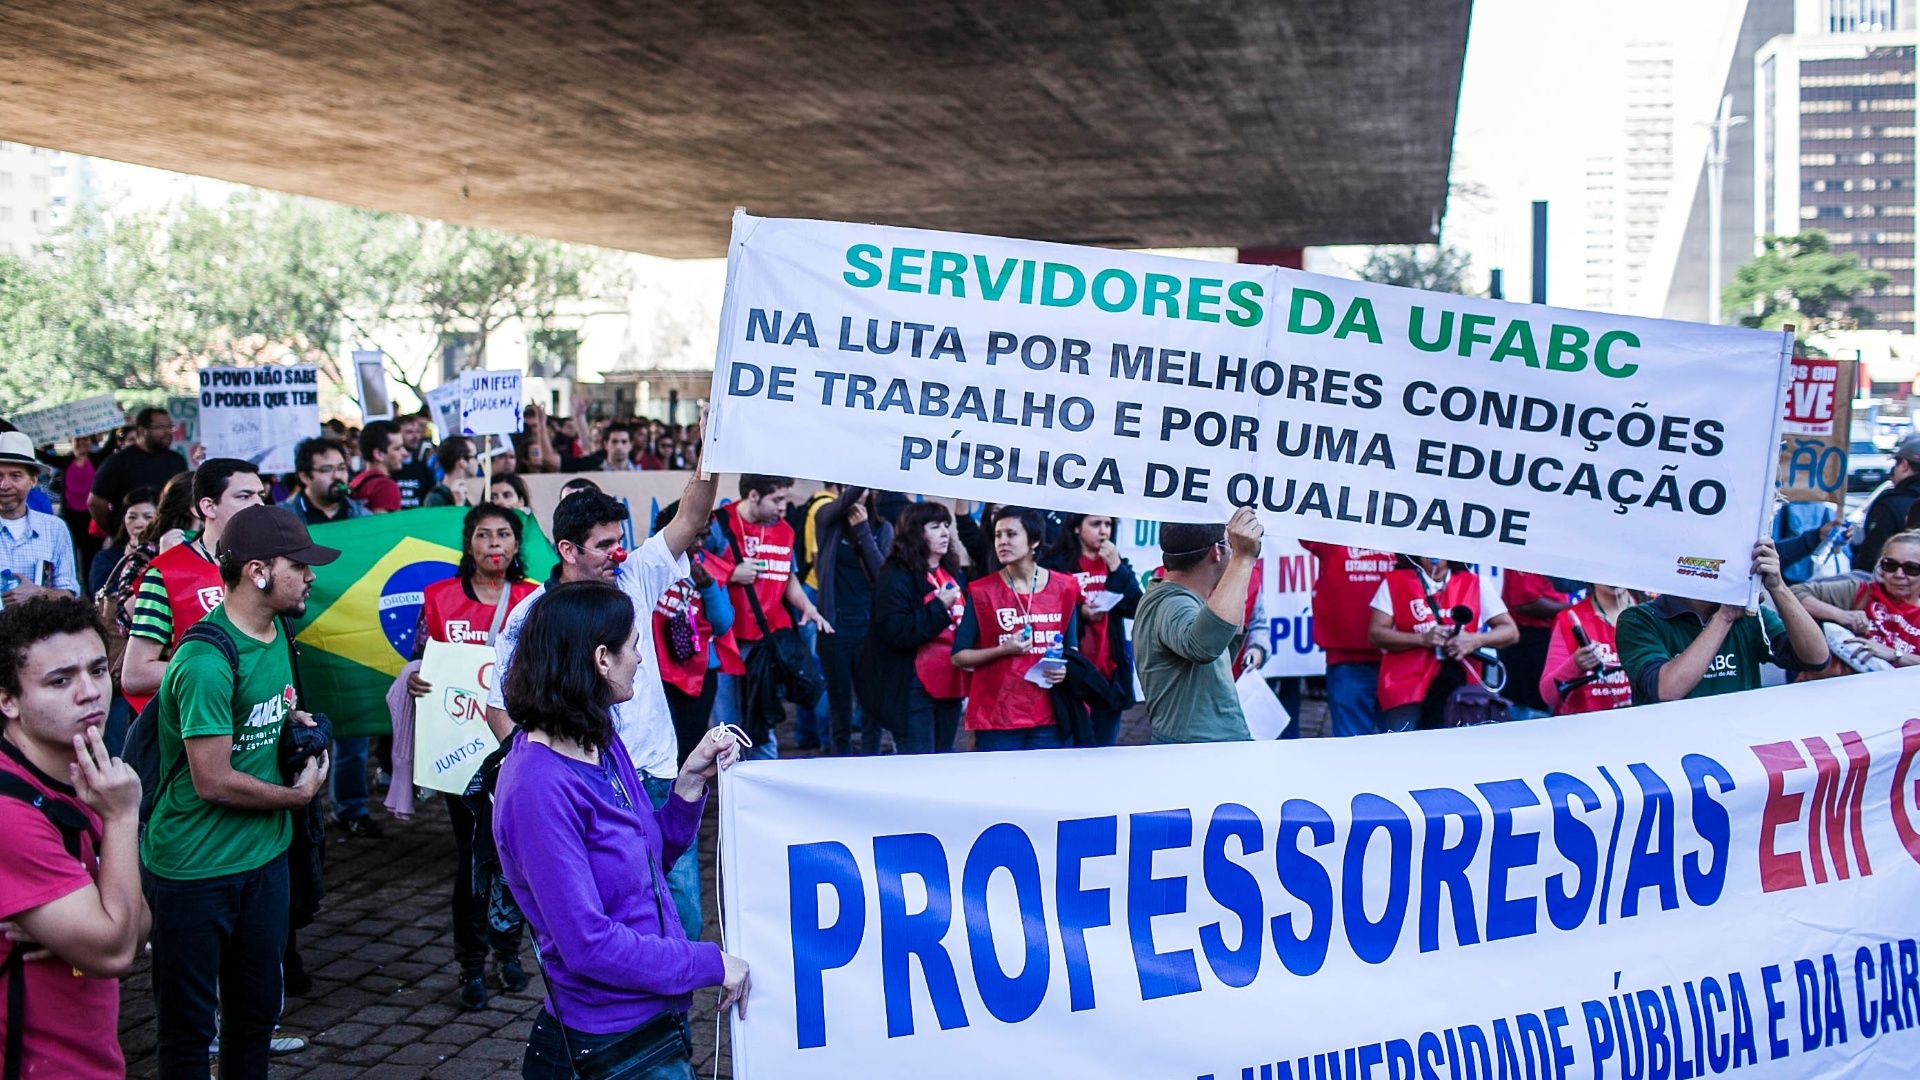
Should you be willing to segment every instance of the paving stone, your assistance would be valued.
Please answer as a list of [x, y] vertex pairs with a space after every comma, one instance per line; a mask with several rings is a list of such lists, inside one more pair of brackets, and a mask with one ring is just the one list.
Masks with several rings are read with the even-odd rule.
[[342, 1047], [357, 1047], [367, 1042], [380, 1033], [380, 1028], [373, 1024], [354, 1022], [345, 1022], [315, 1034], [314, 1041]]
[[403, 1064], [426, 1065], [436, 1065], [456, 1052], [455, 1048], [440, 1044], [415, 1042], [401, 1044], [386, 1060]]

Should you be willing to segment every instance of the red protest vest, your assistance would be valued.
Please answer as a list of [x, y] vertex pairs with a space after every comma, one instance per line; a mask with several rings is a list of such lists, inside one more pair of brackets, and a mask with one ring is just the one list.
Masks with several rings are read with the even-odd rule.
[[1371, 601], [1384, 577], [1396, 567], [1396, 557], [1390, 553], [1363, 548], [1301, 540], [1301, 546], [1315, 557], [1316, 573], [1312, 597], [1313, 639], [1327, 654], [1327, 663], [1379, 663], [1381, 652], [1369, 645], [1367, 634]]
[[[217, 565], [201, 556], [192, 543], [180, 543], [154, 558], [148, 568], [159, 572], [170, 613], [171, 639], [163, 652], [169, 657], [188, 628], [199, 621], [224, 600], [224, 588]], [[154, 695], [136, 695], [128, 693], [126, 697], [136, 715]]]
[[[1442, 665], [1432, 649], [1424, 647], [1383, 653], [1378, 682], [1379, 705], [1383, 710], [1420, 702]], [[1437, 620], [1429, 608], [1420, 571], [1413, 568], [1400, 568], [1385, 577], [1392, 609], [1393, 629], [1409, 633], [1422, 633], [1434, 626]], [[1454, 570], [1433, 599], [1444, 613], [1457, 606], [1466, 606], [1473, 614], [1468, 630], [1477, 629], [1481, 620], [1479, 580], [1473, 572]], [[1474, 661], [1468, 661], [1477, 675], [1480, 666]]]
[[[429, 638], [446, 643], [491, 644], [490, 631], [497, 604], [483, 602], [470, 597], [458, 576], [435, 583], [423, 590], [422, 621]], [[535, 582], [523, 580], [509, 583], [507, 610], [511, 610], [539, 587]]]
[[1032, 628], [1032, 641], [1025, 654], [997, 659], [972, 670], [965, 724], [968, 729], [1013, 730], [1055, 724], [1050, 693], [1023, 678], [1052, 644], [1060, 642], [1081, 599], [1077, 582], [1072, 576], [1048, 571], [1045, 584], [1032, 597], [1016, 596], [999, 572], [972, 582], [969, 586], [979, 630], [978, 647], [990, 647], [1017, 633], [1022, 623]]
[[[663, 682], [695, 698], [701, 694], [708, 672], [708, 644], [714, 643], [713, 628], [706, 615], [699, 590], [688, 577], [674, 582], [662, 596], [652, 614], [652, 635]], [[677, 660], [672, 655], [668, 623], [683, 612], [692, 618], [695, 631], [693, 652], [685, 661]]]
[[1583, 684], [1564, 696], [1555, 715], [1570, 715], [1632, 706], [1631, 678], [1620, 666], [1616, 627], [1604, 619], [1589, 596], [1556, 617], [1552, 633], [1570, 654], [1580, 647], [1572, 632], [1572, 619], [1577, 617], [1581, 626], [1598, 653], [1603, 666], [1611, 669], [1605, 677]]
[[[1106, 617], [1095, 620], [1082, 619], [1080, 629], [1078, 646], [1083, 654], [1103, 676], [1111, 678], [1117, 667], [1117, 659], [1113, 656]], [[1083, 598], [1104, 590], [1109, 571], [1104, 560], [1096, 556], [1090, 558], [1083, 555], [1078, 560], [1079, 569], [1075, 576]]]
[[[795, 537], [792, 527], [783, 519], [760, 525], [747, 524], [739, 515], [737, 502], [722, 508], [719, 512], [733, 539], [738, 541], [741, 560], [758, 564], [759, 572], [752, 586], [728, 584], [729, 595], [735, 609], [735, 623], [732, 633], [741, 641], [757, 641], [762, 635], [747, 595], [749, 587], [758, 599], [770, 632], [792, 626], [791, 616], [784, 602], [786, 583], [792, 573]], [[722, 559], [729, 577], [734, 563], [734, 547], [730, 542]], [[714, 572], [717, 578], [721, 570], [716, 566]]]
[[[949, 609], [949, 623], [939, 637], [922, 645], [915, 653], [915, 673], [929, 697], [938, 700], [952, 700], [965, 697], [968, 692], [968, 673], [954, 666], [951, 657], [955, 629], [964, 616], [966, 598], [962, 593]], [[922, 598], [923, 605], [935, 597], [938, 586], [948, 583], [958, 584], [944, 568], [936, 567], [929, 573], [935, 588], [930, 588]]]

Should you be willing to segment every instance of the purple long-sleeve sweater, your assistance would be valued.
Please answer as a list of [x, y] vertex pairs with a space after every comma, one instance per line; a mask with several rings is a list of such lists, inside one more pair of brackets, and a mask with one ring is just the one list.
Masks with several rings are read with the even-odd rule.
[[546, 964], [551, 999], [566, 1027], [598, 1035], [626, 1031], [667, 1010], [686, 1011], [692, 990], [722, 983], [725, 966], [717, 944], [687, 941], [663, 873], [694, 840], [705, 802], [689, 802], [675, 794], [654, 811], [625, 749], [616, 738], [603, 754], [620, 786], [617, 791], [606, 767], [572, 760], [518, 733], [500, 769], [492, 823], [506, 881], [531, 924]]

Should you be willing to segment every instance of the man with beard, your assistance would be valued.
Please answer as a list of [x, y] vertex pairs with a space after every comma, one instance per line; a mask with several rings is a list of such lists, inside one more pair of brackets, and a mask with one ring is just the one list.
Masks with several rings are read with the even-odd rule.
[[[314, 544], [299, 517], [281, 507], [251, 506], [232, 517], [218, 542], [217, 559], [226, 597], [177, 648], [158, 693], [159, 789], [141, 847], [149, 907], [160, 1077], [206, 1077], [210, 1046], [219, 1035], [222, 1077], [267, 1077], [271, 1035], [283, 1001], [282, 960], [289, 928], [289, 873], [286, 855], [292, 836], [291, 812], [309, 804], [327, 779], [326, 754], [309, 760], [290, 786], [281, 781], [278, 745], [287, 722], [312, 725], [312, 718], [299, 708], [286, 621], [304, 615], [315, 566], [333, 562], [340, 552]], [[206, 636], [210, 630], [226, 635], [233, 657]]]
[[173, 475], [188, 471], [190, 466], [185, 456], [171, 447], [176, 423], [165, 408], [147, 407], [137, 412], [133, 432], [135, 441], [115, 452], [102, 463], [96, 473], [87, 502], [88, 510], [109, 536], [113, 533], [116, 508], [126, 492], [143, 487], [159, 492]]

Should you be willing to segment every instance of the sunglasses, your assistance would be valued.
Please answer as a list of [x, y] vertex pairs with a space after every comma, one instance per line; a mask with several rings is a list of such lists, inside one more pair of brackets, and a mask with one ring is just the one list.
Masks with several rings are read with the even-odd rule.
[[1890, 558], [1883, 558], [1878, 564], [1878, 569], [1885, 574], [1902, 573], [1911, 578], [1920, 578], [1920, 563], [1903, 561]]

